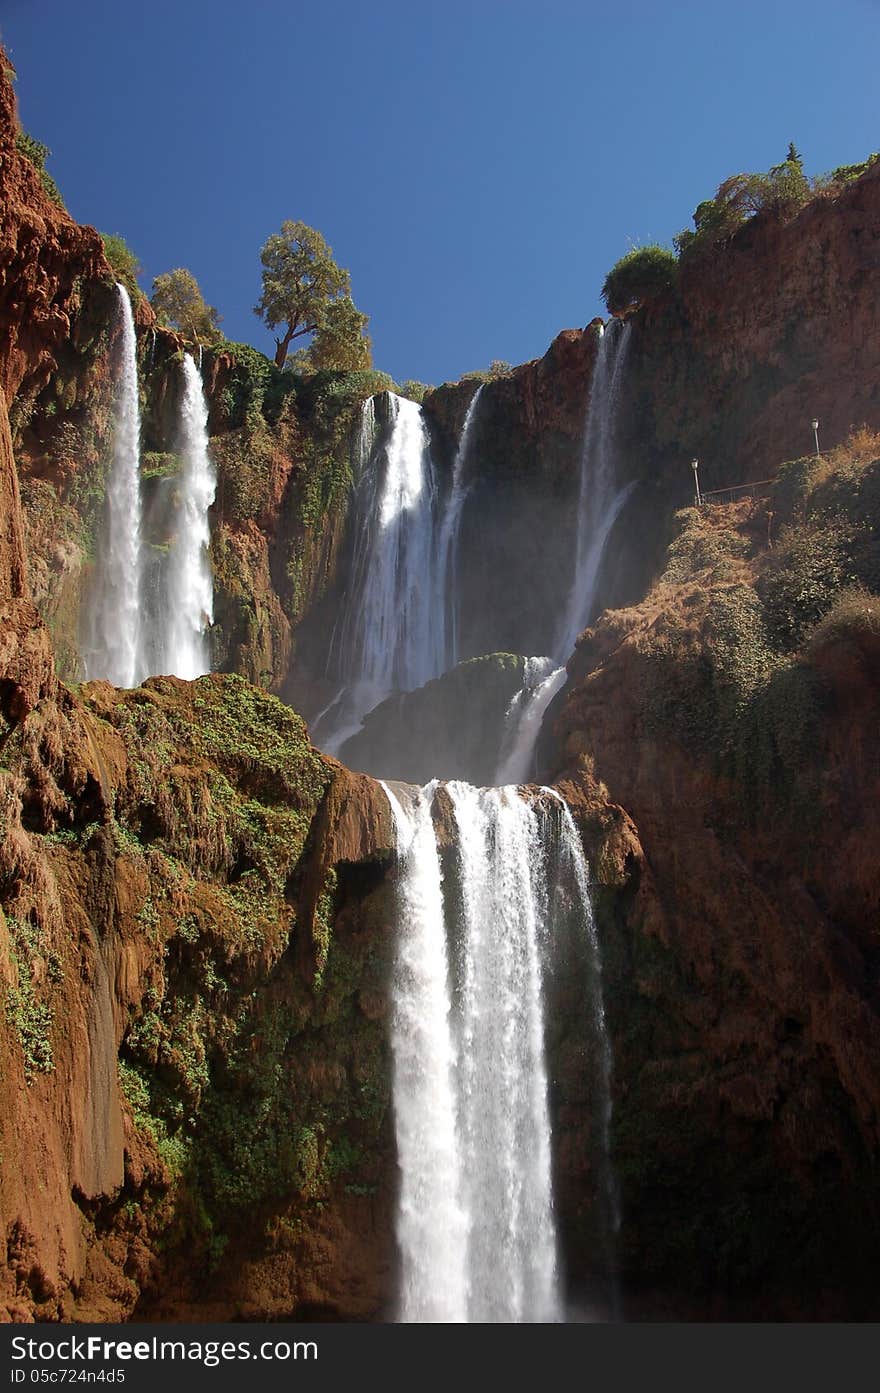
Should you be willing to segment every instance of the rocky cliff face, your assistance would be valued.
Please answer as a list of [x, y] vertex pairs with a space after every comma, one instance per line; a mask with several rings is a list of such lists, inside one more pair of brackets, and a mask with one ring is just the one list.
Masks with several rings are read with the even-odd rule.
[[[546, 769], [579, 812], [595, 857], [616, 1071], [614, 1147], [623, 1192], [622, 1269], [634, 1311], [670, 1314], [690, 1299], [695, 1314], [866, 1316], [875, 1309], [878, 1215], [872, 1179], [878, 1148], [878, 1049], [876, 819], [880, 751], [875, 723], [880, 675], [880, 603], [869, 589], [841, 590], [841, 572], [820, 546], [831, 530], [847, 556], [844, 572], [877, 590], [876, 547], [860, 525], [880, 478], [876, 439], [861, 460], [846, 458], [813, 488], [803, 483], [816, 461], [802, 463], [796, 511], [782, 482], [770, 502], [688, 514], [662, 579], [639, 606], [607, 614], [581, 638], [553, 719]], [[582, 1181], [575, 1166], [559, 1182], [572, 1203]], [[768, 528], [787, 519], [789, 525], [769, 548]], [[577, 1250], [577, 1222], [566, 1233]]]
[[2, 749], [2, 940], [4, 1081], [0, 1125], [5, 1162], [0, 1196], [8, 1254], [0, 1288], [10, 1318], [119, 1319], [136, 1313], [172, 1319], [191, 1313], [266, 1316], [323, 1308], [355, 1318], [377, 1314], [389, 1294], [391, 1150], [384, 1015], [386, 964], [393, 919], [384, 878], [393, 838], [386, 803], [375, 786], [312, 752], [298, 716], [234, 676], [188, 684], [161, 678], [126, 696], [99, 682], [75, 699], [61, 689], [8, 729]]

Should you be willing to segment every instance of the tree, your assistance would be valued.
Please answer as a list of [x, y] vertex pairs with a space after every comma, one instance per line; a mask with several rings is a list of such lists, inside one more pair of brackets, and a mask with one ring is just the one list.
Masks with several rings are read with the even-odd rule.
[[327, 325], [330, 306], [341, 297], [348, 297], [350, 290], [349, 273], [335, 264], [331, 249], [319, 232], [298, 221], [285, 221], [279, 233], [270, 236], [261, 251], [263, 293], [254, 310], [271, 331], [283, 330], [276, 338], [275, 365], [280, 368], [284, 367], [290, 345], [295, 339], [308, 334], [316, 334]]
[[308, 362], [313, 369], [333, 369], [343, 371], [369, 370], [372, 366], [371, 342], [365, 331], [369, 317], [357, 310], [350, 296], [346, 295], [329, 302], [322, 322], [317, 329], [313, 340], [307, 351]]
[[614, 265], [605, 277], [601, 292], [610, 313], [616, 314], [669, 289], [675, 284], [678, 266], [676, 255], [667, 248], [655, 244], [632, 249]]
[[184, 268], [177, 268], [154, 278], [150, 302], [160, 323], [177, 328], [194, 343], [211, 343], [220, 339], [219, 318], [217, 310], [205, 302], [197, 282], [191, 272]]

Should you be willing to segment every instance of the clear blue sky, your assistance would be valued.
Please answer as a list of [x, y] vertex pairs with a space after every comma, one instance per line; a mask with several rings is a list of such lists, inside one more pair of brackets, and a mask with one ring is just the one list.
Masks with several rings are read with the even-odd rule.
[[560, 328], [582, 325], [602, 309], [599, 292], [606, 269], [634, 243], [669, 240], [726, 175], [778, 163], [794, 138], [811, 173], [858, 160], [879, 146], [877, 60], [880, 49], [880, 0], [724, 0], [541, 0], [197, 0], [0, 0], [0, 34], [16, 62], [23, 124], [53, 150], [49, 165], [75, 218], [124, 236], [143, 262], [145, 290], [156, 273], [181, 265], [192, 269], [230, 336], [271, 350], [271, 339], [251, 312], [259, 293], [259, 248], [287, 217], [318, 226], [351, 274], [355, 302], [370, 315], [376, 364], [396, 377], [441, 382], [500, 358], [516, 362], [540, 355]]

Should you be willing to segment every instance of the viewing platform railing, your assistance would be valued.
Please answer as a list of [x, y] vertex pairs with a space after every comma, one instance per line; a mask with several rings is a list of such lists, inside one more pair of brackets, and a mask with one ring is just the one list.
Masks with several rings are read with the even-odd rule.
[[742, 498], [752, 496], [758, 496], [757, 491], [767, 489], [776, 482], [773, 478], [734, 486], [722, 489], [707, 491], [701, 491], [699, 497], [695, 497], [695, 507], [711, 503], [717, 503], [721, 504], [737, 501]]

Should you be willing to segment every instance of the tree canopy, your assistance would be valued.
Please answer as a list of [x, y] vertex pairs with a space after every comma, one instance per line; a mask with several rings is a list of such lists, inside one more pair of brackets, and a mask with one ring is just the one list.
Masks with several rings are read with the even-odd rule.
[[263, 293], [254, 311], [273, 333], [277, 328], [275, 364], [280, 368], [284, 366], [291, 343], [302, 335], [315, 334], [316, 354], [325, 356], [333, 346], [356, 352], [358, 340], [366, 344], [369, 354], [369, 341], [361, 339], [366, 318], [357, 311], [351, 301], [349, 273], [334, 262], [332, 251], [320, 232], [299, 221], [285, 221], [279, 232], [269, 237], [261, 251]]
[[196, 280], [190, 271], [184, 268], [177, 268], [154, 278], [150, 302], [160, 323], [177, 329], [186, 337], [196, 343], [211, 343], [221, 339], [218, 310], [206, 303]]
[[323, 322], [319, 325], [308, 351], [309, 363], [314, 369], [329, 368], [342, 371], [357, 371], [372, 368], [371, 340], [365, 333], [368, 316], [357, 310], [349, 295], [345, 295], [328, 303]]
[[694, 230], [685, 229], [672, 240], [681, 255], [691, 254], [729, 240], [747, 220], [758, 214], [768, 214], [782, 219], [792, 216], [810, 198], [813, 188], [803, 170], [802, 159], [794, 143], [790, 141], [786, 159], [765, 173], [740, 173], [730, 176], [719, 185], [715, 197], [701, 202], [693, 213]]
[[627, 309], [669, 289], [675, 284], [677, 272], [677, 260], [673, 251], [656, 244], [633, 248], [610, 269], [602, 286], [602, 294], [610, 313], [615, 314]]

